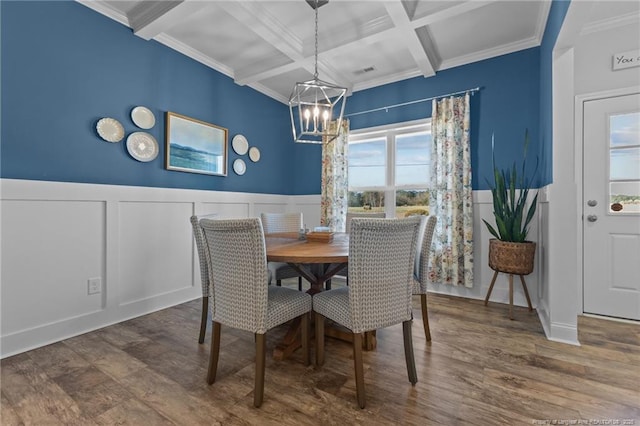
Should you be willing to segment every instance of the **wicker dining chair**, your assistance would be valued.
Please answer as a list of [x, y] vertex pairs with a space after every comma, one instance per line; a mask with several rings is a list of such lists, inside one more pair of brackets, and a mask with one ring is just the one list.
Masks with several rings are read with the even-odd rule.
[[353, 332], [353, 351], [357, 398], [360, 408], [365, 408], [365, 396], [362, 354], [362, 333], [390, 326], [399, 323], [403, 323], [404, 349], [409, 380], [414, 386], [417, 380], [411, 333], [412, 317], [412, 307], [411, 303], [417, 242], [421, 221], [420, 216], [400, 219], [353, 219], [351, 226], [349, 250], [350, 283], [349, 287], [344, 287], [315, 294], [313, 298], [313, 308], [315, 312], [316, 338], [316, 365], [324, 365], [324, 319], [328, 318]]
[[431, 341], [431, 336], [429, 324], [427, 304], [427, 292], [429, 259], [431, 251], [432, 240], [437, 219], [435, 216], [422, 216], [421, 231], [418, 238], [413, 288], [413, 295], [420, 295], [421, 307], [421, 311], [425, 336], [426, 341]]
[[208, 306], [209, 298], [211, 289], [209, 283], [209, 275], [206, 257], [206, 250], [204, 236], [202, 229], [199, 223], [199, 217], [194, 215], [190, 217], [199, 260], [202, 291], [202, 308], [200, 329], [198, 342], [201, 344], [204, 342], [207, 324]]
[[[303, 227], [303, 217], [302, 213], [261, 213], [261, 219], [263, 228], [265, 234], [280, 233], [298, 233]], [[289, 278], [298, 278], [298, 290], [302, 290], [302, 278], [297, 271], [286, 263], [282, 262], [269, 262], [268, 267], [271, 272], [269, 283], [270, 285], [272, 279], [276, 280], [276, 285], [281, 287], [281, 280]]]
[[345, 231], [346, 233], [350, 233], [350, 228], [352, 218], [385, 218], [386, 216], [385, 212], [373, 212], [369, 213], [353, 212], [346, 212]]
[[267, 285], [268, 275], [265, 240], [262, 226], [258, 217], [248, 219], [216, 220], [203, 219], [200, 222], [205, 238], [207, 253], [206, 257], [212, 291], [210, 307], [213, 325], [207, 381], [210, 385], [215, 382], [219, 357], [221, 328], [222, 325], [255, 333], [256, 363], [254, 395], [254, 407], [260, 407], [263, 402], [266, 353], [266, 331], [295, 318], [300, 318], [302, 327], [302, 354], [305, 365], [309, 365], [309, 313], [312, 307], [312, 299], [309, 294], [292, 289]]
[[[350, 225], [353, 218], [386, 218], [385, 212], [362, 213], [358, 212], [347, 212], [346, 216], [345, 227], [345, 232], [350, 234]], [[348, 265], [337, 275], [341, 276], [346, 279], [347, 286], [349, 282], [348, 279]], [[329, 283], [328, 289], [330, 289], [330, 285]]]

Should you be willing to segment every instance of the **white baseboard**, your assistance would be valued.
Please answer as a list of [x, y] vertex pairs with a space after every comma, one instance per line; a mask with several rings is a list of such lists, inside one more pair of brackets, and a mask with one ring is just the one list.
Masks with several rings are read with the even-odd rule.
[[[201, 297], [199, 262], [191, 234], [190, 215], [217, 213], [221, 218], [258, 217], [261, 212], [302, 211], [308, 226], [319, 226], [319, 195], [294, 196], [274, 194], [262, 194], [59, 182], [1, 179], [0, 184], [0, 229], [4, 249], [0, 256], [2, 270], [0, 334], [0, 358], [6, 357]], [[88, 278], [101, 277], [102, 293], [89, 295], [87, 289]]]
[[[0, 185], [3, 251], [0, 255], [2, 270], [0, 357], [5, 357], [194, 299], [201, 296], [198, 259], [191, 234], [189, 216], [217, 213], [220, 218], [257, 217], [262, 212], [301, 211], [308, 228], [320, 225], [320, 196], [263, 194], [57, 182], [2, 179]], [[430, 286], [430, 292], [483, 300], [493, 273], [487, 266], [489, 233], [480, 219], [490, 217], [491, 199], [489, 191], [474, 191], [475, 260], [473, 288], [442, 285]], [[490, 301], [504, 304], [509, 299], [505, 278], [499, 277]], [[99, 296], [87, 294], [87, 279], [101, 276], [104, 291]], [[538, 269], [526, 278], [533, 305], [537, 306]], [[571, 329], [558, 326], [554, 338], [571, 341]], [[527, 306], [520, 286], [515, 286], [514, 304]], [[535, 226], [531, 235], [538, 235]]]
[[547, 336], [548, 339], [552, 341], [568, 344], [577, 346], [581, 346], [578, 340], [577, 327], [571, 324], [552, 323], [550, 328], [550, 332]]

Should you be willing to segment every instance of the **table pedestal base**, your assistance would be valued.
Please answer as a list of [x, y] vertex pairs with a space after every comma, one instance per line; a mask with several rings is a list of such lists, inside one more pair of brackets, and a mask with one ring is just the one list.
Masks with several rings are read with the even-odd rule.
[[[336, 338], [340, 340], [352, 343], [353, 341], [353, 333], [347, 329], [336, 324], [332, 322], [332, 325], [325, 326], [325, 336]], [[362, 340], [362, 349], [366, 351], [370, 351], [375, 349], [377, 343], [376, 334], [376, 330], [370, 331], [364, 333], [364, 337]]]
[[[288, 331], [284, 337], [276, 346], [273, 353], [273, 358], [276, 360], [282, 360], [292, 355], [296, 350], [302, 346], [301, 339], [301, 322], [298, 317], [290, 322]], [[313, 333], [310, 338], [313, 339]]]
[[[301, 337], [301, 322], [299, 317], [291, 321], [287, 332], [282, 340], [275, 347], [273, 353], [273, 359], [280, 361], [289, 357], [299, 348], [302, 346]], [[325, 332], [325, 336], [334, 338], [351, 343], [353, 342], [353, 333], [349, 330], [337, 324], [327, 320], [327, 323], [324, 328]], [[365, 332], [362, 341], [362, 349], [366, 351], [375, 350], [377, 345], [376, 330]], [[310, 339], [313, 343], [315, 334], [315, 328], [313, 325], [313, 320], [314, 316], [312, 314], [311, 319]]]

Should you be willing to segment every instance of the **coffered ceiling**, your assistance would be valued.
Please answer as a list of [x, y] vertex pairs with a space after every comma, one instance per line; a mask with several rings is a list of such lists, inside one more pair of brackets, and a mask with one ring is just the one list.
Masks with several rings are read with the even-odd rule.
[[[498, 0], [446, 1], [416, 0], [331, 0], [319, 8], [319, 78], [347, 87], [352, 92], [417, 76], [429, 77], [445, 69], [540, 45], [551, 1]], [[234, 79], [237, 84], [249, 86], [286, 104], [295, 82], [312, 79], [314, 69], [314, 10], [303, 0], [177, 0], [143, 1], [79, 0], [83, 4], [131, 28], [136, 35], [147, 40], [155, 40], [188, 56]], [[638, 14], [638, 1], [603, 1], [594, 14], [593, 25]]]

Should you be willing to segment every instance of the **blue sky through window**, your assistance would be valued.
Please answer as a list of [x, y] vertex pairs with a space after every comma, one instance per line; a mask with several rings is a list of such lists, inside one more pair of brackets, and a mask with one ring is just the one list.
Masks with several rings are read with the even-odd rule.
[[396, 141], [396, 186], [411, 185], [419, 185], [428, 186], [429, 178], [430, 150], [431, 137], [430, 133], [423, 132], [413, 134], [397, 136]]
[[610, 180], [636, 180], [640, 179], [640, 113], [632, 113], [628, 114], [615, 115], [610, 117]]
[[[418, 185], [427, 186], [429, 180], [428, 169], [430, 161], [430, 151], [431, 135], [427, 132], [423, 132], [396, 136], [396, 169], [395, 186], [412, 185]], [[354, 188], [384, 186], [386, 173], [386, 145], [385, 138], [377, 138], [361, 142], [351, 143], [349, 147], [349, 186]]]
[[[640, 112], [610, 116], [610, 134], [609, 171], [611, 204], [615, 201], [617, 196], [634, 197], [640, 197]], [[640, 212], [640, 205], [623, 200], [620, 200], [624, 206], [623, 212], [630, 213]]]
[[385, 186], [386, 153], [386, 140], [381, 138], [350, 144], [348, 154], [348, 178], [350, 187], [362, 187]]

